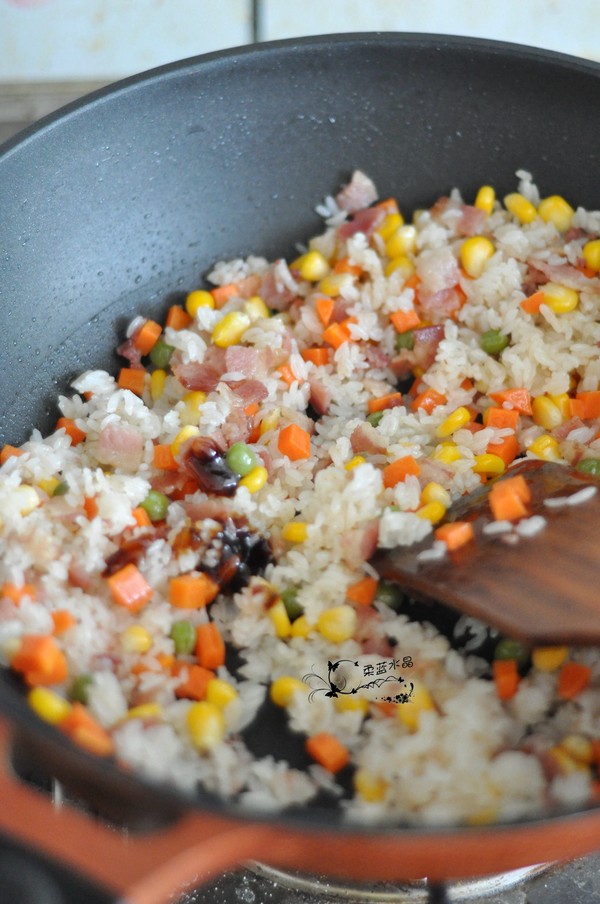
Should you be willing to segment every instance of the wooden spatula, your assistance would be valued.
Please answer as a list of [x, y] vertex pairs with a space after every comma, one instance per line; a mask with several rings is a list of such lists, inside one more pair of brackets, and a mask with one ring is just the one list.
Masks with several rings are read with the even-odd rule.
[[526, 536], [527, 528], [539, 527], [542, 522], [518, 521], [508, 533], [490, 533], [489, 525], [494, 521], [488, 499], [492, 482], [457, 502], [448, 512], [448, 520], [472, 521], [474, 539], [437, 561], [419, 554], [433, 546], [431, 537], [411, 547], [378, 552], [371, 562], [383, 579], [401, 584], [418, 597], [442, 602], [500, 629], [503, 633], [534, 645], [573, 644], [600, 645], [600, 482], [566, 466], [538, 461], [525, 461], [508, 470], [498, 481], [520, 474], [524, 476], [531, 490], [530, 514], [542, 516], [546, 522], [533, 536]]

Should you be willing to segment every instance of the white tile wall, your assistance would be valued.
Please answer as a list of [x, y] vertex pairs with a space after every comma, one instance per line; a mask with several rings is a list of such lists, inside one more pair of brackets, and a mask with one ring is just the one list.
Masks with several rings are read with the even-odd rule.
[[[252, 0], [0, 0], [0, 82], [55, 80], [101, 81], [114, 79], [174, 60], [252, 41]], [[254, 0], [259, 11], [260, 39], [266, 40], [322, 33], [382, 30], [460, 34], [501, 39], [539, 46], [600, 60], [600, 0], [409, 0]]]

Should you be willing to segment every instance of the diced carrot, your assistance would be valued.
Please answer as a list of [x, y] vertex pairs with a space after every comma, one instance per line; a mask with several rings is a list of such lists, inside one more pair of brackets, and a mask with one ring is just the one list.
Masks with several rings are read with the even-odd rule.
[[86, 437], [86, 433], [76, 426], [75, 421], [70, 418], [62, 417], [58, 419], [56, 426], [58, 429], [62, 428], [65, 430], [66, 434], [70, 436], [72, 445], [75, 446], [82, 442]]
[[472, 390], [474, 388], [474, 384], [473, 383], [469, 378], [466, 378], [461, 381], [460, 387], [465, 390], [468, 391]]
[[589, 267], [582, 261], [575, 264], [575, 269], [576, 269], [589, 279], [593, 278], [597, 275], [595, 270]]
[[171, 448], [169, 444], [155, 444], [153, 451], [153, 461], [154, 467], [163, 470], [178, 470], [178, 465], [173, 455]]
[[397, 332], [401, 334], [415, 328], [421, 324], [421, 319], [415, 310], [413, 309], [407, 311], [397, 310], [390, 315], [390, 320]]
[[285, 364], [278, 368], [278, 372], [281, 378], [288, 386], [292, 386], [294, 382], [299, 382], [298, 378], [294, 374], [290, 366]]
[[307, 738], [305, 746], [309, 756], [329, 772], [336, 773], [348, 764], [350, 758], [347, 748], [333, 735], [328, 732], [323, 731]]
[[46, 686], [63, 683], [68, 676], [68, 664], [65, 656], [52, 635], [24, 635], [21, 644], [11, 661], [11, 668], [22, 674], [27, 684], [31, 686], [41, 685]]
[[510, 428], [516, 430], [520, 414], [517, 409], [505, 409], [501, 407], [492, 406], [483, 411], [483, 422], [485, 426], [501, 429]]
[[94, 718], [84, 705], [76, 701], [72, 705], [70, 710], [66, 717], [59, 722], [59, 727], [77, 744], [93, 754], [100, 756], [110, 756], [114, 751], [114, 743], [111, 736]]
[[525, 313], [531, 314], [535, 314], [539, 313], [540, 307], [545, 301], [544, 291], [537, 291], [520, 302], [520, 306]]
[[203, 572], [178, 575], [169, 581], [169, 600], [172, 606], [182, 609], [200, 609], [209, 604], [217, 595], [219, 591], [219, 585]]
[[431, 388], [427, 388], [421, 392], [416, 396], [411, 404], [411, 409], [415, 411], [421, 408], [429, 415], [438, 406], [446, 404], [447, 398], [442, 394]]
[[144, 355], [148, 355], [158, 340], [162, 332], [162, 327], [156, 322], [152, 320], [146, 320], [135, 334], [133, 338], [133, 345]]
[[278, 447], [279, 451], [293, 461], [310, 458], [311, 452], [311, 439], [310, 435], [307, 431], [295, 424], [290, 424], [282, 429], [279, 434], [278, 443]]
[[99, 510], [97, 502], [95, 497], [85, 497], [83, 504], [84, 511], [88, 519], [91, 520], [98, 515]]
[[213, 288], [210, 293], [214, 300], [216, 308], [221, 309], [229, 299], [236, 296], [239, 290], [237, 283], [230, 283]]
[[203, 666], [184, 663], [176, 663], [174, 670], [175, 676], [187, 668], [187, 675], [175, 689], [175, 695], [179, 698], [185, 698], [199, 701], [204, 699], [209, 681], [215, 677], [215, 673]]
[[138, 527], [148, 527], [152, 525], [152, 522], [148, 514], [145, 509], [140, 506], [136, 506], [132, 511], [132, 514], [135, 520]]
[[337, 350], [344, 342], [353, 341], [348, 325], [351, 320], [349, 317], [347, 320], [330, 324], [323, 332], [323, 341], [330, 345]]
[[585, 415], [585, 403], [583, 400], [576, 398], [569, 398], [568, 404], [570, 417], [574, 418], [578, 418], [583, 420]]
[[244, 412], [246, 416], [251, 417], [258, 413], [259, 409], [258, 403], [254, 402], [244, 407]]
[[403, 397], [399, 391], [375, 398], [370, 399], [367, 404], [369, 413], [373, 413], [396, 407], [402, 404]]
[[518, 440], [514, 434], [510, 434], [502, 439], [500, 443], [489, 443], [486, 450], [489, 453], [499, 456], [507, 467], [514, 460], [519, 452]]
[[420, 283], [420, 278], [415, 272], [409, 277], [407, 278], [404, 284], [404, 288], [410, 288], [416, 291]]
[[77, 623], [75, 617], [67, 610], [62, 609], [60, 610], [55, 610], [50, 613], [54, 626], [54, 634], [59, 635], [63, 634]]
[[449, 313], [451, 318], [455, 319], [458, 313], [462, 308], [465, 304], [467, 300], [467, 295], [459, 284], [454, 287], [454, 291], [456, 299], [456, 304]]
[[511, 699], [516, 693], [519, 687], [520, 679], [516, 660], [512, 659], [502, 660], [494, 660], [492, 667], [495, 686], [498, 698], [504, 701]]
[[474, 536], [473, 528], [471, 522], [463, 521], [446, 522], [434, 530], [434, 534], [435, 538], [445, 543], [449, 551], [453, 551], [463, 546], [472, 540]]
[[562, 667], [559, 673], [557, 685], [557, 693], [560, 699], [572, 699], [584, 690], [589, 684], [591, 676], [591, 668], [579, 662], [567, 662]]
[[301, 356], [305, 361], [309, 361], [318, 366], [326, 365], [329, 360], [329, 350], [323, 347], [314, 347], [305, 349], [301, 352]]
[[213, 621], [196, 626], [196, 639], [195, 652], [199, 665], [210, 670], [216, 670], [219, 666], [224, 665], [226, 648], [222, 637], [218, 627]]
[[365, 577], [349, 586], [346, 591], [346, 596], [348, 600], [362, 606], [368, 606], [372, 604], [377, 590], [378, 581], [374, 578], [365, 575]]
[[328, 326], [332, 316], [334, 307], [334, 302], [332, 298], [324, 296], [319, 296], [315, 301], [315, 309], [318, 316], [324, 326]]
[[527, 505], [531, 497], [531, 491], [523, 476], [518, 475], [498, 482], [493, 485], [488, 498], [492, 514], [496, 520], [514, 521], [528, 514]]
[[597, 766], [595, 767], [600, 768], [600, 739], [592, 739], [592, 762]]
[[0, 596], [11, 600], [15, 606], [19, 606], [23, 598], [27, 596], [32, 600], [37, 599], [37, 592], [36, 588], [33, 584], [25, 583], [21, 585], [17, 585], [11, 582], [5, 582], [0, 591]]
[[192, 318], [182, 306], [178, 305], [172, 305], [168, 310], [165, 322], [166, 327], [169, 327], [174, 330], [178, 331], [187, 328], [192, 322]]
[[134, 613], [143, 608], [151, 598], [153, 594], [153, 590], [135, 564], [129, 563], [122, 568], [115, 572], [106, 579], [115, 603]]
[[192, 477], [188, 477], [181, 485], [174, 488], [170, 494], [171, 498], [176, 501], [184, 499], [185, 497], [194, 493], [198, 490], [198, 481]]
[[331, 271], [336, 274], [341, 273], [349, 273], [358, 278], [363, 272], [363, 268], [359, 265], [355, 264], [351, 264], [349, 258], [346, 257], [341, 259], [336, 262]]
[[386, 215], [393, 214], [399, 214], [399, 208], [396, 199], [390, 197], [386, 199], [379, 201], [373, 205], [373, 209], [385, 211]]
[[600, 393], [599, 389], [594, 391], [584, 391], [576, 393], [576, 400], [583, 403], [583, 414], [582, 419], [595, 419], [600, 417]]
[[499, 406], [504, 407], [506, 402], [506, 407], [515, 409], [521, 413], [528, 415], [532, 414], [530, 391], [524, 388], [513, 388], [488, 394]]
[[383, 470], [383, 483], [386, 488], [394, 487], [398, 483], [410, 475], [418, 476], [421, 471], [420, 466], [411, 454], [397, 459], [386, 466]]
[[9, 444], [5, 444], [0, 451], [0, 465], [2, 465], [8, 460], [12, 457], [16, 457], [20, 456], [25, 453], [21, 449]]
[[141, 368], [121, 368], [117, 381], [119, 388], [129, 390], [139, 396], [143, 393], [145, 383], [146, 371]]

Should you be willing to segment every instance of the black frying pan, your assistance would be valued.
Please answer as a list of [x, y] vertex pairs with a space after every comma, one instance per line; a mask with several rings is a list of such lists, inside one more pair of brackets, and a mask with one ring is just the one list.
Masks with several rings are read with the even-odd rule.
[[[295, 242], [315, 232], [321, 224], [311, 208], [359, 167], [373, 176], [382, 196], [396, 195], [405, 211], [428, 204], [455, 185], [470, 199], [481, 184], [492, 183], [500, 195], [515, 188], [515, 170], [530, 169], [543, 194], [561, 193], [573, 204], [600, 208], [598, 103], [600, 65], [546, 52], [483, 41], [412, 35], [352, 35], [291, 41], [209, 55], [130, 79], [64, 109], [5, 145], [0, 160], [0, 326], [3, 380], [0, 407], [0, 442], [21, 443], [34, 424], [48, 430], [55, 420], [54, 397], [83, 368], [118, 366], [113, 351], [134, 311], [159, 318], [174, 294], [193, 288], [215, 260], [257, 252], [269, 257], [290, 253]], [[193, 800], [164, 789], [153, 788], [109, 763], [95, 761], [34, 718], [10, 674], [0, 675], [0, 704], [14, 739], [13, 754], [26, 772], [41, 765], [110, 818], [152, 832], [128, 841], [69, 810], [57, 815], [6, 768], [1, 783], [0, 829], [62, 858], [137, 904], [162, 901], [177, 884], [254, 857], [276, 864], [365, 879], [441, 878], [490, 872], [583, 853], [600, 845], [600, 812], [594, 808], [498, 827], [415, 830], [396, 826], [349, 827], [324, 806], [273, 819], [241, 817], [236, 808], [201, 795]]]

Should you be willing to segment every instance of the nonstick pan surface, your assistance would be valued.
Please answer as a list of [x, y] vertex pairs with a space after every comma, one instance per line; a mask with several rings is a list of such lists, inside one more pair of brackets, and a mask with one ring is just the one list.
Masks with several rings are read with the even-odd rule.
[[[118, 368], [114, 350], [134, 312], [159, 319], [173, 298], [194, 286], [215, 260], [258, 253], [270, 258], [286, 254], [320, 227], [313, 207], [358, 168], [370, 174], [383, 196], [395, 195], [405, 211], [427, 205], [456, 185], [470, 198], [481, 184], [494, 184], [499, 196], [514, 188], [516, 169], [530, 170], [543, 195], [560, 191], [573, 205], [600, 208], [600, 184], [594, 178], [600, 155], [600, 129], [597, 112], [600, 66], [539, 50], [470, 39], [416, 35], [370, 34], [305, 39], [224, 52], [186, 61], [129, 79], [66, 108], [9, 142], [0, 156], [0, 322], [3, 374], [0, 408], [0, 442], [21, 443], [35, 425], [47, 431], [56, 419], [54, 400], [76, 374], [91, 367]], [[343, 827], [338, 816], [320, 807], [273, 820], [257, 817], [253, 836], [246, 822], [230, 822], [233, 809], [202, 796], [193, 800], [151, 787], [112, 765], [94, 761], [34, 718], [9, 674], [0, 676], [0, 706], [16, 732], [22, 757], [33, 757], [112, 817], [140, 826], [166, 823], [185, 811], [192, 822], [206, 812], [212, 835], [241, 832], [225, 853], [204, 854], [206, 869], [218, 869], [248, 856], [262, 856], [275, 862], [367, 877], [464, 875], [581, 853], [600, 844], [600, 816], [594, 811], [554, 815], [527, 824], [482, 830]], [[83, 857], [77, 865], [98, 874], [100, 856]], [[20, 836], [27, 822], [15, 814], [5, 824]], [[63, 856], [58, 840], [34, 839]]]

